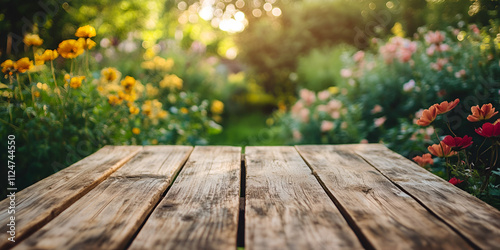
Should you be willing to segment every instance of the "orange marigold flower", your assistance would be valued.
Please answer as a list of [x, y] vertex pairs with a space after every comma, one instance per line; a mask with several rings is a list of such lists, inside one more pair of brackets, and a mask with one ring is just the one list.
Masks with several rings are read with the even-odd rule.
[[489, 119], [498, 113], [498, 111], [495, 112], [495, 108], [493, 107], [491, 103], [487, 104], [484, 104], [480, 109], [479, 105], [478, 105], [471, 107], [472, 115], [467, 116], [467, 120], [471, 122], [475, 122], [483, 120], [487, 120]]
[[29, 60], [28, 56], [20, 59], [14, 63], [14, 67], [18, 72], [23, 73], [33, 68], [33, 61]]
[[12, 71], [14, 71], [15, 67], [14, 68], [15, 64], [12, 60], [8, 59], [1, 64], [0, 65], [2, 68], [2, 73], [7, 74], [8, 74], [12, 75]]
[[456, 152], [452, 151], [452, 148], [444, 143], [445, 142], [440, 142], [440, 144], [434, 144], [428, 147], [428, 151], [433, 155], [439, 157], [448, 157], [452, 156], [456, 154]]
[[40, 38], [39, 35], [35, 34], [28, 34], [24, 36], [23, 42], [28, 46], [39, 46], [43, 44], [43, 39]]
[[427, 153], [420, 156], [415, 156], [413, 159], [419, 166], [424, 167], [428, 165], [433, 165], [434, 162], [432, 158], [432, 155], [428, 153]]
[[79, 76], [71, 78], [70, 83], [70, 87], [76, 89], [80, 87], [82, 83], [82, 82], [85, 78], [85, 76]]
[[96, 32], [95, 28], [89, 25], [84, 25], [86, 26], [79, 27], [74, 35], [81, 38], [88, 38], [96, 36]]
[[57, 50], [62, 57], [67, 58], [75, 58], [80, 55], [84, 52], [84, 43], [81, 42], [83, 41], [78, 41], [73, 39], [69, 39], [61, 42]]
[[435, 104], [435, 105], [437, 109], [437, 114], [443, 114], [448, 112], [454, 108], [456, 107], [460, 100], [458, 98], [453, 101], [449, 103], [448, 101], [444, 101], [439, 104]]
[[423, 111], [422, 116], [416, 123], [417, 124], [421, 126], [427, 126], [429, 125], [435, 120], [438, 113], [436, 105], [434, 105], [430, 107], [430, 108]]

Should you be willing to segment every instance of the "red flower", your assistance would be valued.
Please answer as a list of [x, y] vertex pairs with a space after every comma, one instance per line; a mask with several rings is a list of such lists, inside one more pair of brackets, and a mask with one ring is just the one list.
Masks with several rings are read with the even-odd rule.
[[468, 147], [473, 143], [472, 139], [473, 138], [466, 135], [463, 138], [459, 137], [453, 137], [449, 135], [445, 137], [442, 142], [447, 145], [451, 147], [453, 151], [458, 151], [464, 149]]
[[458, 179], [455, 177], [454, 177], [450, 179], [449, 182], [450, 183], [454, 185], [455, 185], [459, 184], [463, 182], [463, 180]]
[[444, 141], [441, 141], [440, 144], [434, 144], [428, 147], [429, 152], [433, 155], [439, 157], [449, 157], [454, 155], [457, 153], [452, 151], [451, 147], [450, 147], [442, 142]]
[[436, 106], [437, 110], [437, 114], [443, 114], [450, 111], [451, 110], [456, 107], [460, 100], [458, 98], [453, 101], [449, 103], [448, 101], [444, 101], [439, 104], [435, 104], [434, 106]]
[[479, 105], [471, 107], [472, 115], [470, 115], [466, 118], [471, 122], [475, 122], [483, 120], [487, 120], [489, 119], [498, 113], [498, 111], [495, 112], [495, 107], [494, 109], [491, 103], [487, 104], [485, 104], [480, 108], [479, 109]]
[[432, 158], [431, 154], [427, 153], [420, 156], [415, 156], [413, 159], [419, 166], [424, 167], [430, 164], [431, 166], [434, 162]]
[[422, 116], [416, 123], [417, 124], [421, 126], [427, 126], [429, 125], [435, 120], [438, 113], [438, 111], [436, 105], [434, 105], [430, 107], [430, 108], [423, 111]]
[[496, 137], [500, 136], [500, 122], [499, 122], [492, 123], [484, 123], [482, 127], [475, 129], [475, 132], [480, 135], [484, 137]]

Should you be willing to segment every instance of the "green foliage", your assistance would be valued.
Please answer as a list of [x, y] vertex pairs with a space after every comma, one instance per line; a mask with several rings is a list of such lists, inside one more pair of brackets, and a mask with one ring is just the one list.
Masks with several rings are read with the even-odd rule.
[[330, 48], [313, 49], [309, 54], [298, 59], [298, 63], [297, 72], [299, 85], [304, 88], [316, 91], [323, 90], [333, 85], [334, 86], [341, 81], [340, 70], [343, 64], [341, 58], [342, 55], [347, 53], [351, 54], [355, 50], [353, 47], [346, 45], [341, 45]]

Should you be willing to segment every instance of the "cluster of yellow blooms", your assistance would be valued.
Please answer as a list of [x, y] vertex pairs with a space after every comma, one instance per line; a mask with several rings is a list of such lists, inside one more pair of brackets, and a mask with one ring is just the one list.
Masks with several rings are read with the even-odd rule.
[[183, 80], [176, 75], [175, 74], [171, 74], [169, 75], [165, 75], [163, 79], [161, 80], [159, 84], [161, 88], [170, 88], [171, 90], [178, 89], [178, 90], [182, 89], [183, 85]]
[[33, 61], [29, 60], [28, 56], [20, 59], [15, 62], [9, 59], [5, 61], [1, 64], [0, 65], [2, 67], [2, 71], [7, 77], [7, 75], [11, 75], [14, 73], [24, 73], [29, 70], [33, 68]]
[[96, 29], [91, 26], [87, 25], [77, 29], [75, 36], [79, 37], [79, 40], [72, 39], [68, 39], [61, 42], [57, 50], [63, 58], [71, 58], [69, 59], [75, 58], [80, 55], [86, 50], [93, 48], [97, 44], [89, 38], [96, 36]]
[[157, 124], [158, 123], [158, 119], [163, 119], [167, 117], [168, 116], [168, 112], [162, 109], [162, 103], [160, 102], [156, 99], [152, 100], [146, 100], [142, 106], [142, 111], [144, 115], [153, 120], [153, 124]]
[[69, 86], [74, 89], [80, 88], [83, 80], [87, 77], [83, 76], [77, 76], [71, 77], [70, 74], [65, 74], [64, 78], [67, 83], [69, 83]]
[[167, 71], [171, 70], [174, 64], [174, 60], [171, 58], [165, 59], [161, 57], [157, 56], [156, 56], [151, 60], [146, 61], [141, 64], [142, 68], [150, 70]]

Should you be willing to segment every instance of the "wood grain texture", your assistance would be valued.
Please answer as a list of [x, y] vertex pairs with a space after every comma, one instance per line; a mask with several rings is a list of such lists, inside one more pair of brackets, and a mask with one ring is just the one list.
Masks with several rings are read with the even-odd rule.
[[[16, 243], [20, 241], [33, 232], [47, 223], [105, 179], [119, 168], [143, 148], [139, 146], [105, 146], [97, 152], [64, 169], [30, 186], [16, 194]], [[2, 209], [0, 213], [1, 231], [6, 232], [6, 228], [7, 218], [12, 215], [7, 214], [7, 209]], [[0, 250], [14, 245], [7, 240], [7, 237], [0, 237]], [[0, 208], [7, 208], [9, 202], [7, 199], [0, 202]]]
[[360, 157], [344, 146], [297, 146], [298, 151], [332, 194], [345, 213], [374, 248], [383, 249], [466, 249], [471, 248], [465, 240], [429, 212], [411, 197], [401, 190]]
[[193, 152], [164, 199], [158, 205], [129, 248], [132, 249], [236, 249], [237, 228], [239, 201], [241, 154], [241, 148], [237, 147], [215, 146], [196, 146]]
[[300, 156], [293, 147], [246, 147], [246, 172], [245, 249], [362, 249], [362, 245], [341, 214]]
[[193, 147], [179, 146], [151, 146], [145, 148], [116, 172], [42, 228], [22, 242], [14, 249], [120, 249], [125, 247], [149, 214], [171, 182], [173, 177], [187, 159]]
[[379, 144], [371, 144], [369, 145], [352, 145], [349, 147], [371, 164], [383, 174], [419, 201], [428, 209], [458, 231], [477, 246], [483, 249], [500, 249], [500, 211], [494, 208], [444, 180], [436, 176], [407, 159], [398, 154], [391, 151], [384, 146]]

